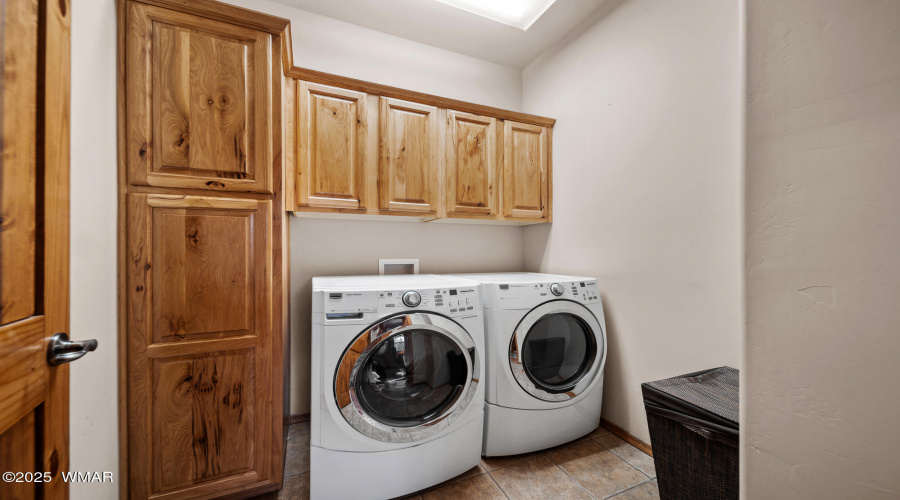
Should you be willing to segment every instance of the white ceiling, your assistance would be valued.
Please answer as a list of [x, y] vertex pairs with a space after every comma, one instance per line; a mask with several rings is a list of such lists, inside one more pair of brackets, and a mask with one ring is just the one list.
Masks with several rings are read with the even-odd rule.
[[433, 0], [274, 0], [280, 3], [396, 36], [512, 67], [523, 68], [597, 9], [606, 0], [557, 0], [528, 30], [524, 31]]

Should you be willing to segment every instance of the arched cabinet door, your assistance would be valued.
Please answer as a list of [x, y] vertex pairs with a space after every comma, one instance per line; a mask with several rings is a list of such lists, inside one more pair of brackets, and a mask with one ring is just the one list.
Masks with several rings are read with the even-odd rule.
[[127, 2], [126, 57], [127, 170], [129, 183], [135, 185], [232, 191], [272, 192], [272, 143], [270, 97], [272, 52], [269, 34], [247, 28], [136, 2]]

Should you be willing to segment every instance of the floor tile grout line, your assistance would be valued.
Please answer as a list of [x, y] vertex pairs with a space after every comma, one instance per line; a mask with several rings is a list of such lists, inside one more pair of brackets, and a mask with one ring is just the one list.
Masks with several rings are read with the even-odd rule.
[[[488, 475], [491, 480], [497, 487], [501, 492], [507, 500], [511, 500], [509, 496], [502, 487], [492, 475], [491, 472], [487, 472]], [[501, 469], [497, 469], [495, 470], [499, 470]]]
[[564, 469], [551, 458], [548, 453], [547, 459], [556, 467], [560, 470], [568, 477], [579, 487], [587, 493], [591, 499], [596, 500], [598, 499], [583, 485], [575, 478], [568, 474], [568, 472]]
[[600, 500], [607, 500], [614, 497], [622, 494], [633, 489], [646, 484], [653, 482], [653, 479], [649, 479], [642, 482], [624, 489], [606, 497]]
[[[624, 457], [620, 455], [614, 450], [605, 446], [594, 438], [594, 441], [602, 447], [613, 454], [620, 459], [638, 471], [642, 474], [650, 479], [656, 478], [655, 476], [651, 476], [635, 465], [633, 464]], [[636, 450], [640, 451], [639, 449], [635, 448]]]

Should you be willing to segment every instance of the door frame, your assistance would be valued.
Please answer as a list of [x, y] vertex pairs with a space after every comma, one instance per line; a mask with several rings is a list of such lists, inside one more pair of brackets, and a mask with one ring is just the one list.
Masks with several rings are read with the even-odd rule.
[[[39, 38], [39, 55], [39, 64], [43, 64], [43, 77], [39, 82], [43, 87], [39, 101], [38, 172], [43, 171], [44, 214], [54, 214], [43, 219], [44, 237], [44, 284], [52, 282], [55, 286], [44, 288], [44, 312], [47, 332], [69, 332], [69, 247], [70, 126], [71, 58], [71, 0], [42, 0], [44, 37]], [[44, 453], [42, 461], [47, 471], [69, 471], [69, 365], [63, 364], [50, 368], [48, 389], [44, 413]], [[58, 477], [44, 490], [45, 498], [68, 499], [68, 485]]]

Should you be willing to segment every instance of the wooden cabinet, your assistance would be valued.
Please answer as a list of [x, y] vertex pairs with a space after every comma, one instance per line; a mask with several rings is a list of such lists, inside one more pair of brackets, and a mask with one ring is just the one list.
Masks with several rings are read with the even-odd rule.
[[542, 127], [521, 123], [506, 121], [504, 125], [504, 153], [502, 183], [503, 214], [506, 218], [539, 220], [548, 218], [550, 189], [549, 182], [548, 129]]
[[168, 195], [129, 194], [128, 199], [129, 228], [127, 278], [128, 298], [129, 450], [131, 496], [138, 499], [161, 494], [173, 498], [193, 498], [261, 482], [273, 476], [273, 434], [280, 424], [281, 417], [272, 413], [273, 386], [272, 317], [273, 288], [270, 228], [272, 201], [264, 200]]
[[[294, 200], [288, 207], [300, 216], [314, 217], [358, 214], [366, 216], [403, 216], [426, 221], [462, 220], [495, 221], [516, 224], [531, 224], [552, 221], [551, 134], [554, 120], [467, 103], [305, 70], [307, 75], [327, 84], [295, 80], [296, 121], [295, 134], [297, 159], [288, 169], [295, 187]], [[409, 99], [397, 99], [392, 95], [401, 95]]]
[[445, 180], [446, 186], [446, 213], [448, 217], [477, 215], [492, 216], [497, 215], [498, 199], [498, 151], [498, 130], [498, 122], [496, 118], [449, 110], [447, 110], [447, 155]]
[[368, 162], [376, 160], [368, 150], [369, 140], [367, 94], [332, 87], [297, 81], [297, 121], [298, 125], [297, 156], [297, 206], [304, 207], [363, 210], [367, 207]]
[[269, 34], [240, 26], [130, 1], [127, 5], [126, 50], [126, 101], [128, 178], [131, 184], [180, 188], [193, 188], [226, 191], [272, 192], [271, 119], [270, 99], [272, 54]]
[[[282, 108], [283, 97], [292, 93], [282, 69], [282, 43], [288, 21], [212, 1], [118, 0], [120, 71], [119, 89], [120, 339], [122, 477], [120, 497], [133, 499], [247, 497], [275, 490], [282, 483], [284, 448], [286, 357], [286, 228], [284, 222], [284, 134], [292, 118]], [[320, 181], [321, 192], [334, 190]]]
[[381, 210], [386, 211], [430, 213], [437, 212], [440, 193], [440, 176], [443, 160], [439, 114], [439, 108], [382, 97], [380, 108], [380, 137], [381, 153], [378, 177], [378, 187]]

